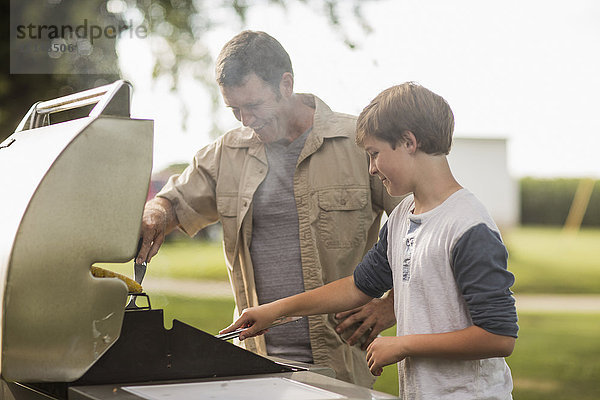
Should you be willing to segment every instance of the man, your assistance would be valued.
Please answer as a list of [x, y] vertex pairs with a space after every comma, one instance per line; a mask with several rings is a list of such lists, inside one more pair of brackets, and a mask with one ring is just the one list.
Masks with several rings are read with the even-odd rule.
[[[390, 198], [379, 179], [369, 176], [367, 155], [354, 144], [355, 117], [332, 112], [317, 96], [293, 93], [294, 80], [290, 57], [277, 40], [263, 32], [244, 31], [233, 38], [223, 48], [217, 60], [216, 75], [225, 102], [243, 126], [227, 133], [197, 153], [191, 165], [180, 175], [173, 176], [157, 196], [145, 206], [142, 224], [143, 243], [138, 256], [138, 262], [148, 260], [156, 254], [167, 233], [178, 226], [191, 236], [207, 225], [220, 221], [223, 227], [225, 257], [238, 311], [317, 287], [349, 275], [376, 239], [382, 211], [391, 212], [399, 199]], [[271, 329], [264, 337], [246, 341], [247, 348], [258, 353], [328, 366], [334, 369], [338, 378], [366, 386], [372, 385], [374, 379], [366, 366], [364, 348], [384, 329], [394, 324], [392, 295], [347, 314], [337, 315], [344, 320], [340, 324], [333, 316], [321, 315]], [[336, 331], [343, 332], [358, 322], [359, 326], [346, 342]], [[368, 337], [355, 345], [363, 335]]]

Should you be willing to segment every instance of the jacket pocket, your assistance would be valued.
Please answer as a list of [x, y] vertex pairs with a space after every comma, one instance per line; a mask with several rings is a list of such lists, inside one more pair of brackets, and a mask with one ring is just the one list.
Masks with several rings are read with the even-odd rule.
[[339, 248], [352, 248], [361, 245], [366, 239], [366, 222], [367, 218], [366, 207], [368, 203], [369, 190], [361, 188], [331, 188], [318, 191], [318, 203], [319, 207], [318, 228], [320, 239], [326, 248], [332, 249]]
[[237, 222], [238, 200], [237, 194], [233, 195], [222, 195], [217, 198], [217, 209], [222, 224], [223, 232], [223, 238], [225, 250], [228, 252], [233, 252], [237, 235]]

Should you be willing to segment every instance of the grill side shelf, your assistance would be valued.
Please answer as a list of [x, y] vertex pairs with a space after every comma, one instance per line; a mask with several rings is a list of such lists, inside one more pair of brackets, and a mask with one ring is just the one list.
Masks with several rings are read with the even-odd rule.
[[290, 367], [276, 363], [232, 344], [218, 339], [207, 333], [174, 319], [172, 329], [165, 330], [163, 320], [163, 311], [158, 309], [134, 311], [125, 313], [121, 335], [118, 340], [74, 385], [141, 382], [180, 379], [191, 379], [285, 372], [294, 371]]

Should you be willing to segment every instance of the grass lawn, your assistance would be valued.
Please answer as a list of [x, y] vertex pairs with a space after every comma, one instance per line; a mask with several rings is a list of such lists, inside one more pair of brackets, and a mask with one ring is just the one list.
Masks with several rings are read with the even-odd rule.
[[515, 274], [516, 282], [513, 289], [515, 293], [529, 293], [600, 294], [600, 229], [585, 229], [573, 234], [565, 233], [560, 228], [522, 227], [503, 234], [509, 253], [509, 269]]
[[[513, 395], [516, 400], [539, 400], [546, 399], [565, 400], [569, 399], [588, 400], [600, 398], [600, 339], [600, 314], [583, 314], [521, 313], [519, 338], [513, 355], [506, 360], [512, 371], [515, 387]], [[165, 309], [165, 324], [170, 327], [172, 318], [177, 319], [213, 334], [230, 323], [234, 303], [228, 299], [203, 299], [151, 294], [153, 307]], [[384, 372], [375, 385], [376, 390], [394, 394], [398, 393], [397, 368], [393, 365], [384, 368]], [[387, 335], [394, 335], [394, 328], [383, 333]]]
[[[159, 252], [148, 265], [146, 279], [153, 277], [159, 278], [166, 277], [177, 279], [208, 280], [215, 280], [228, 281], [227, 271], [224, 259], [222, 243], [209, 242], [183, 238], [164, 243]], [[133, 261], [121, 264], [111, 264], [97, 263], [96, 265], [133, 277]]]
[[600, 314], [551, 314], [521, 313], [519, 338], [512, 356], [507, 359], [512, 371], [515, 387], [513, 394], [515, 399], [526, 400], [540, 400], [544, 399], [563, 400], [573, 399], [584, 400], [600, 399], [600, 393]]

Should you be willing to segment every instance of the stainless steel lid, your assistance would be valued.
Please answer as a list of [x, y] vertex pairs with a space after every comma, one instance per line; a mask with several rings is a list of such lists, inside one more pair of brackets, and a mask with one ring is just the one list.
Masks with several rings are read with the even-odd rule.
[[[0, 334], [0, 371], [4, 379], [11, 381], [72, 381], [80, 377], [119, 337], [127, 294], [126, 285], [119, 280], [93, 278], [89, 267], [96, 262], [126, 262], [135, 254], [143, 208], [148, 190], [152, 165], [153, 125], [152, 120], [136, 120], [129, 117], [130, 84], [121, 80], [112, 84], [62, 98], [34, 105], [19, 126], [16, 132], [0, 144], [0, 186], [3, 192], [0, 202]], [[88, 117], [46, 126], [51, 113], [96, 103]]]

